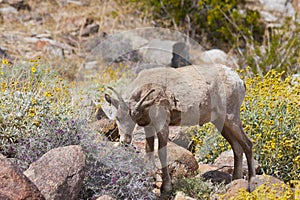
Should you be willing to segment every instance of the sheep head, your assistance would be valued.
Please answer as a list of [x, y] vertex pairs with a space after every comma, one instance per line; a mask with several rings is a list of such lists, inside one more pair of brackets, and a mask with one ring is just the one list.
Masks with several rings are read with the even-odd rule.
[[154, 103], [155, 99], [151, 99], [146, 101], [146, 98], [156, 90], [152, 89], [146, 93], [136, 104], [133, 109], [130, 109], [130, 115], [134, 122], [135, 122], [141, 126], [144, 126], [150, 123], [151, 120], [150, 119], [147, 108], [149, 108]]
[[148, 122], [147, 115], [145, 118], [144, 114], [144, 110], [148, 107], [149, 107], [153, 104], [154, 100], [147, 100], [146, 102], [146, 98], [153, 92], [154, 92], [154, 89], [151, 90], [138, 101], [133, 108], [130, 108], [129, 103], [125, 102], [121, 95], [114, 88], [110, 87], [107, 88], [111, 90], [115, 93], [115, 94], [117, 98], [112, 98], [109, 94], [105, 94], [105, 99], [109, 104], [114, 106], [117, 110], [116, 117], [116, 123], [117, 123], [120, 136], [120, 142], [123, 143], [131, 143], [132, 137], [132, 133], [137, 122], [139, 125], [143, 125], [144, 121]]

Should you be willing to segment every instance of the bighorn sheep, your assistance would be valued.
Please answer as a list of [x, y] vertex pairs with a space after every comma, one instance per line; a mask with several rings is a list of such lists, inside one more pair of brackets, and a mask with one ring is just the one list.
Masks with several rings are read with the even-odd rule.
[[188, 125], [202, 125], [208, 122], [212, 122], [226, 139], [230, 144], [234, 152], [234, 164], [233, 179], [238, 179], [243, 177], [242, 163], [243, 151], [247, 159], [248, 169], [249, 191], [254, 189], [251, 183], [256, 174], [252, 152], [252, 143], [243, 130], [240, 115], [240, 107], [245, 95], [245, 87], [244, 83], [236, 73], [231, 69], [221, 64], [212, 64], [204, 66], [188, 66], [176, 69], [172, 68], [155, 68], [141, 71], [133, 82], [129, 85], [127, 91], [121, 96], [115, 89], [109, 88], [115, 93], [118, 98], [113, 98], [109, 94], [105, 94], [106, 101], [111, 104], [117, 109], [116, 118], [120, 135], [120, 142], [131, 143], [131, 135], [136, 124], [144, 127], [146, 138], [146, 150], [148, 158], [153, 160], [154, 142], [155, 132], [159, 142], [158, 153], [160, 161], [162, 165], [162, 172], [163, 182], [161, 188], [162, 193], [170, 190], [171, 186], [171, 180], [168, 172], [167, 161], [167, 151], [166, 147], [168, 140], [169, 126]]

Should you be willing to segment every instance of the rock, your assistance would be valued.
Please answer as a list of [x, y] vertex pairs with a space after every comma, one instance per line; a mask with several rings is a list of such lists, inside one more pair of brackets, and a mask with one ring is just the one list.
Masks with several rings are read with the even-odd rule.
[[35, 162], [30, 165], [30, 166], [24, 173], [39, 189], [46, 199], [68, 199], [73, 200], [77, 199], [77, 197], [81, 189], [83, 183], [85, 166], [85, 156], [81, 147], [76, 145], [61, 147], [51, 150], [45, 154], [39, 159]]
[[115, 198], [114, 198], [109, 195], [103, 195], [99, 197], [95, 200], [115, 200]]
[[26, 199], [37, 200], [43, 200], [44, 198], [36, 186], [13, 165], [6, 157], [1, 154], [0, 155], [0, 199], [3, 200], [22, 200]]
[[232, 180], [231, 175], [225, 172], [220, 171], [216, 170], [211, 170], [213, 171], [208, 171], [203, 174], [202, 173], [202, 178], [205, 180], [209, 180], [213, 183], [222, 183], [229, 184], [231, 181]]
[[248, 187], [248, 181], [243, 179], [236, 179], [238, 180], [233, 180], [228, 186], [228, 188], [226, 192], [222, 197], [222, 199], [229, 199], [235, 196], [239, 193], [239, 191], [243, 190], [247, 191]]
[[16, 8], [15, 10], [15, 8], [10, 6], [8, 6], [0, 8], [0, 15], [3, 19], [3, 21], [14, 21], [18, 20], [16, 16], [18, 12]]
[[108, 36], [106, 32], [101, 32], [99, 33], [95, 36], [94, 37], [90, 37], [85, 41], [83, 42], [82, 46], [84, 51], [86, 52], [90, 52], [95, 48], [103, 41], [104, 41], [107, 36]]
[[196, 200], [196, 199], [189, 197], [185, 194], [183, 192], [179, 191], [178, 193], [177, 191], [175, 198], [174, 196], [174, 200]]
[[176, 41], [166, 40], [154, 39], [150, 41], [149, 42], [146, 46], [141, 49], [140, 50], [140, 54], [141, 52], [143, 58], [143, 62], [153, 64], [155, 64], [159, 66], [170, 66], [171, 64], [173, 49], [173, 45], [176, 44]]
[[170, 132], [169, 135], [170, 140], [174, 143], [192, 152], [193, 152], [195, 145], [193, 142], [191, 135], [185, 131], [189, 128], [185, 127], [176, 126], [173, 126], [169, 127], [169, 129]]
[[124, 58], [124, 54], [125, 55], [130, 55], [139, 53], [139, 52], [135, 51], [140, 48], [147, 43], [148, 40], [133, 34], [134, 33], [126, 32], [123, 32], [108, 36], [92, 50], [90, 55], [88, 56], [88, 60], [95, 60], [99, 59], [99, 56], [103, 60], [108, 63], [118, 62], [122, 62]]
[[266, 186], [271, 186], [275, 184], [284, 184], [284, 182], [277, 178], [267, 175], [257, 175], [253, 181], [253, 186], [250, 186], [256, 188], [264, 184], [268, 185]]
[[[246, 8], [259, 11], [264, 21], [270, 24], [282, 24], [284, 21], [286, 17], [290, 17], [293, 19], [295, 18], [295, 14], [300, 11], [299, 10], [299, 1], [295, 1], [277, 0], [246, 0], [245, 5]], [[295, 19], [299, 21], [300, 18], [298, 17], [298, 19]]]
[[[167, 149], [167, 159], [170, 172], [171, 176], [178, 176], [180, 175], [187, 176], [191, 174], [196, 171], [197, 171], [198, 167], [198, 163], [191, 152], [179, 146], [172, 142], [168, 142]], [[161, 170], [161, 164], [159, 160], [157, 152], [158, 152], [158, 141], [159, 140], [155, 139], [155, 151], [154, 151], [156, 167]], [[134, 141], [133, 144], [140, 151], [145, 153], [145, 141]]]
[[205, 63], [216, 63], [225, 65], [232, 68], [233, 69], [235, 69], [239, 67], [237, 63], [237, 60], [232, 56], [228, 55], [223, 51], [219, 49], [210, 49], [212, 50], [208, 50], [201, 53], [199, 57], [199, 61], [196, 62]]
[[88, 25], [82, 30], [81, 35], [82, 37], [86, 37], [97, 33], [99, 29], [99, 25], [97, 24], [90, 24]]
[[117, 124], [116, 124], [115, 120], [112, 120], [107, 118], [103, 118], [101, 119], [96, 121], [91, 124], [91, 127], [95, 130], [100, 132], [100, 133], [105, 135], [108, 140], [114, 142], [119, 141], [120, 136], [118, 130]]
[[71, 54], [72, 54], [73, 49], [68, 46], [50, 38], [47, 38], [50, 36], [48, 36], [43, 38], [39, 37], [26, 37], [25, 36], [24, 41], [32, 45], [33, 49], [37, 51], [42, 51], [47, 55], [51, 57], [64, 57]]
[[218, 167], [212, 165], [206, 164], [199, 164], [199, 169], [198, 167], [199, 174], [203, 174], [209, 171], [213, 171], [218, 169]]
[[181, 42], [178, 42], [173, 45], [172, 53], [171, 66], [172, 67], [176, 68], [181, 67], [191, 65], [188, 49], [185, 43]]
[[[275, 191], [279, 194], [283, 194], [282, 193], [286, 188], [282, 186], [285, 186], [284, 182], [274, 177], [266, 175], [257, 175], [254, 180], [255, 187], [256, 189], [260, 186], [264, 184], [270, 187], [270, 189], [268, 189], [268, 191], [273, 190], [271, 191]], [[229, 199], [233, 198], [242, 190], [247, 191], [248, 189], [248, 181], [243, 179], [239, 179], [237, 180], [233, 180], [227, 187], [226, 193], [223, 196], [222, 194], [222, 199]]]
[[[233, 172], [234, 166], [234, 157], [233, 152], [231, 149], [220, 154], [218, 158], [215, 159], [214, 165], [218, 167], [219, 168], [221, 168], [220, 171], [226, 172], [230, 174], [234, 173]], [[245, 155], [243, 157], [243, 174], [246, 175], [248, 170], [247, 161]], [[256, 172], [259, 172], [260, 168], [260, 167], [256, 161], [255, 162], [255, 166]]]

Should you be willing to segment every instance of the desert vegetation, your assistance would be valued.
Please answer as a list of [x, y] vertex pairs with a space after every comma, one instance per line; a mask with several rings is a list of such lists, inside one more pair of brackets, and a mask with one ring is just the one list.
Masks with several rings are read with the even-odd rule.
[[[244, 130], [254, 143], [254, 157], [261, 167], [260, 173], [274, 176], [284, 181], [286, 185], [271, 186], [263, 185], [252, 193], [241, 191], [235, 199], [297, 199], [300, 194], [300, 77], [295, 75], [300, 73], [300, 26], [295, 20], [287, 18], [281, 26], [267, 27], [258, 11], [246, 9], [246, 12], [238, 12], [242, 8], [238, 1], [230, 0], [223, 3], [213, 0], [199, 1], [191, 0], [183, 4], [170, 0], [137, 1], [133, 0], [119, 1], [114, 2], [119, 8], [106, 15], [115, 20], [114, 27], [125, 29], [121, 16], [129, 15], [142, 20], [139, 25], [149, 25], [152, 20], [156, 26], [179, 30], [193, 38], [205, 48], [219, 48], [236, 56], [240, 67], [237, 71], [246, 84], [247, 92], [240, 112]], [[12, 62], [5, 57], [1, 57], [0, 70], [0, 153], [10, 158], [24, 170], [46, 152], [56, 147], [77, 144], [82, 146], [87, 156], [87, 175], [79, 199], [89, 199], [104, 194], [109, 194], [118, 199], [155, 199], [153, 180], [148, 174], [149, 167], [133, 148], [108, 145], [105, 141], [103, 134], [88, 125], [95, 120], [95, 114], [98, 108], [91, 101], [98, 102], [98, 107], [103, 100], [107, 85], [114, 87], [123, 83], [122, 81], [131, 76], [130, 66], [120, 64], [116, 67], [104, 65], [88, 79], [75, 79], [80, 66], [71, 59], [56, 59], [40, 56], [16, 60], [21, 62]], [[212, 163], [218, 155], [229, 148], [229, 144], [225, 141], [211, 123], [201, 127], [195, 126], [188, 129], [195, 144], [195, 157], [202, 163]], [[194, 176], [192, 177], [173, 177], [173, 189], [171, 199], [179, 190], [196, 199], [223, 198], [219, 195], [224, 191], [224, 185], [215, 185]], [[107, 3], [111, 1], [92, 2], [93, 5]], [[103, 22], [103, 17], [94, 19]], [[105, 151], [105, 157], [98, 153]], [[84, 62], [81, 58], [75, 61]], [[6, 23], [0, 20], [0, 25]], [[110, 26], [103, 25], [106, 29]], [[140, 8], [137, 13], [136, 7]]]

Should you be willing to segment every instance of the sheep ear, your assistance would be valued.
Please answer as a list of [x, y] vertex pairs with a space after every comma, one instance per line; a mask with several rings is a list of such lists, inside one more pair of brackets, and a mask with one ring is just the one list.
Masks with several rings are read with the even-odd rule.
[[113, 105], [117, 110], [119, 106], [119, 101], [116, 99], [112, 97], [108, 94], [105, 94], [105, 100], [111, 105]]

